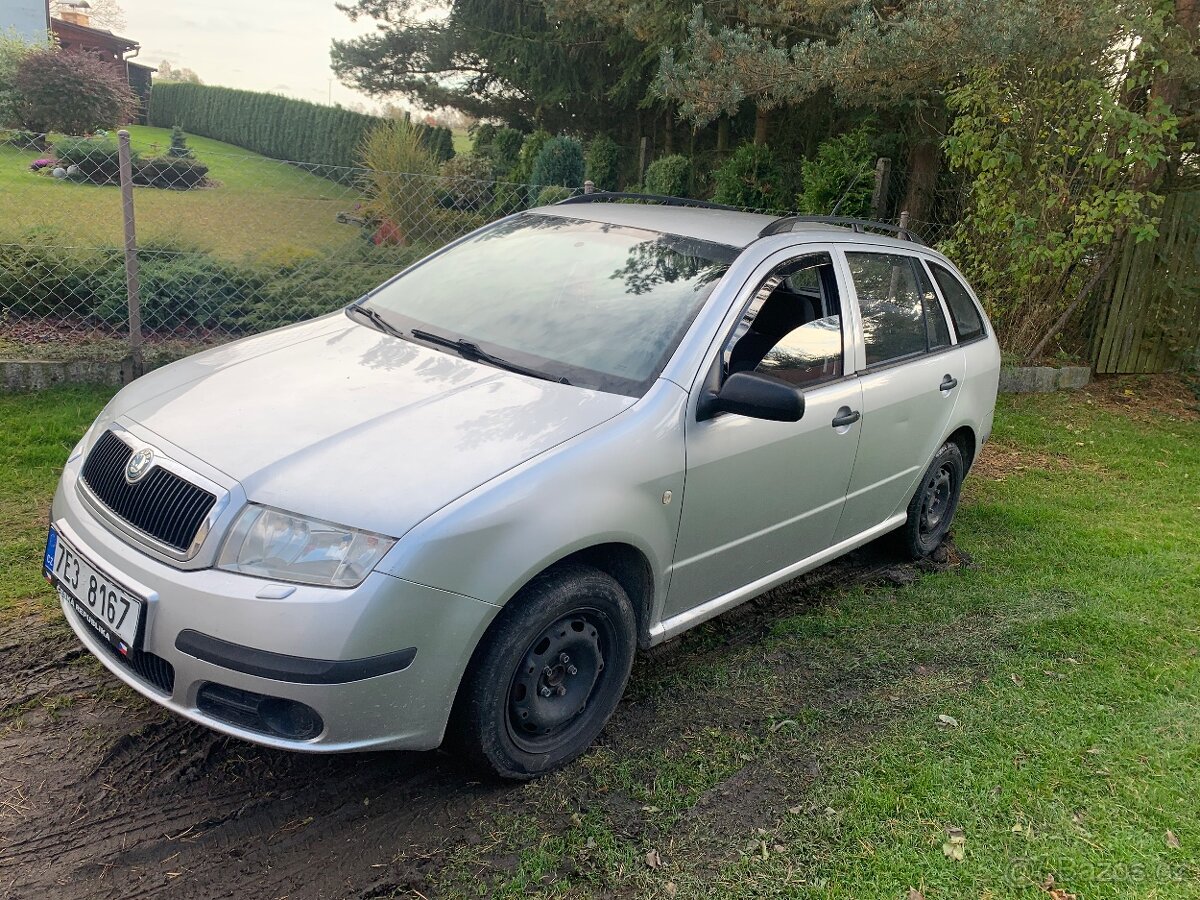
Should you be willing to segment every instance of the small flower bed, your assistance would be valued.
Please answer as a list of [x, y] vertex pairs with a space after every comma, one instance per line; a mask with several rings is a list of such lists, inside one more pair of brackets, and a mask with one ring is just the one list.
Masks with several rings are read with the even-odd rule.
[[[102, 136], [89, 138], [68, 138], [57, 141], [54, 146], [55, 157], [40, 158], [29, 165], [31, 171], [80, 182], [102, 185], [115, 185], [120, 183], [119, 147], [110, 137]], [[192, 157], [160, 156], [144, 159], [136, 152], [132, 152], [131, 157], [133, 180], [136, 185], [175, 190], [189, 190], [209, 186], [208, 167]]]

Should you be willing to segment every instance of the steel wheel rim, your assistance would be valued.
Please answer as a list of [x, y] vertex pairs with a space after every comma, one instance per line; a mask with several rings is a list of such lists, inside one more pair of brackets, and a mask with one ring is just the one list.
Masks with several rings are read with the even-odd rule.
[[953, 487], [953, 474], [949, 464], [943, 464], [926, 483], [922, 499], [920, 519], [920, 532], [923, 537], [933, 536], [943, 525], [950, 509]]
[[506, 722], [510, 737], [519, 748], [531, 752], [547, 752], [586, 721], [596, 695], [605, 682], [606, 658], [613, 643], [612, 627], [607, 617], [598, 610], [589, 608], [574, 611], [559, 618], [544, 629], [527, 647], [511, 677], [506, 699]]

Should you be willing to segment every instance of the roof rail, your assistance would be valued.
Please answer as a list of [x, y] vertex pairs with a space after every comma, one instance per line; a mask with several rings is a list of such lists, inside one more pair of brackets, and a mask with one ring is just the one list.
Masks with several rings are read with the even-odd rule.
[[736, 207], [687, 198], [641, 193], [599, 191], [570, 197], [555, 204], [560, 205], [612, 202], [616, 202], [628, 200], [652, 203], [667, 206], [690, 207], [741, 212], [748, 211]]
[[890, 232], [900, 239], [924, 245], [924, 241], [910, 228], [878, 221], [834, 216], [801, 216], [797, 215], [780, 218], [764, 227], [759, 234], [760, 238], [793, 230], [794, 225], [807, 223], [822, 224], [849, 227], [856, 233], [864, 233], [868, 230]]

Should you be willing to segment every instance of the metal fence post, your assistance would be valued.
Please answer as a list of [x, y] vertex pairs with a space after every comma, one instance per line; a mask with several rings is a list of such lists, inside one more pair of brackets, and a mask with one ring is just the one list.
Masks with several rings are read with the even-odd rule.
[[143, 374], [144, 366], [140, 301], [140, 286], [133, 193], [133, 180], [129, 132], [123, 129], [118, 132], [119, 169], [124, 225], [124, 247], [129, 331], [128, 340], [130, 353], [128, 363], [123, 374], [127, 383]]

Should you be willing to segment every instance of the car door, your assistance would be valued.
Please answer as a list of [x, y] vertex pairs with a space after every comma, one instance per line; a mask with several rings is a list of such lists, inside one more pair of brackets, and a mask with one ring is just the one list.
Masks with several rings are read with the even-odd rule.
[[843, 285], [830, 250], [779, 253], [764, 263], [737, 304], [741, 314], [713, 348], [692, 394], [712, 389], [731, 373], [749, 370], [783, 379], [803, 393], [805, 409], [799, 422], [767, 421], [729, 412], [698, 420], [692, 402], [685, 427], [687, 466], [681, 521], [671, 581], [663, 612], [664, 620], [745, 586], [823, 550], [831, 543], [841, 512], [858, 441], [859, 385], [847, 356], [853, 349], [852, 326], [846, 322]]
[[940, 300], [919, 257], [901, 251], [845, 248], [845, 256], [862, 330], [863, 366], [859, 373], [862, 390], [863, 417], [857, 458], [836, 540], [846, 540], [904, 511], [917, 482], [946, 435], [965, 375], [965, 363], [951, 336]]

